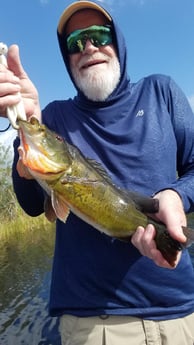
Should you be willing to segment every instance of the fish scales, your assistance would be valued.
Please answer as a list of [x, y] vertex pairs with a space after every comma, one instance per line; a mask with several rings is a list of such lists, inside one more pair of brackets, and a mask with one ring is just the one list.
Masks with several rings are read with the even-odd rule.
[[128, 237], [133, 234], [135, 228], [141, 223], [144, 227], [147, 223], [147, 217], [136, 209], [132, 201], [131, 203], [122, 196], [122, 193], [119, 194], [117, 189], [103, 181], [97, 180], [95, 181], [89, 178], [86, 183], [82, 180], [73, 181], [69, 182], [67, 177], [63, 175], [53, 188], [56, 194], [61, 195], [62, 199], [72, 208], [77, 211], [83, 220], [85, 220], [100, 230], [112, 236], [121, 237]]
[[[177, 252], [189, 245], [194, 241], [194, 230], [183, 227], [183, 231], [187, 237], [187, 242], [183, 244], [171, 238], [164, 224], [158, 223], [147, 216], [147, 213], [153, 213], [158, 211], [158, 200], [130, 191], [124, 191], [113, 184], [110, 178], [102, 167], [98, 163], [84, 157], [77, 147], [69, 144], [62, 138], [58, 135], [39, 122], [36, 118], [32, 117], [29, 121], [19, 120], [20, 136], [21, 142], [20, 149], [22, 161], [32, 175], [40, 184], [50, 196], [45, 203], [45, 213], [49, 218], [49, 213], [53, 216], [54, 211], [59, 219], [65, 222], [70, 211], [85, 221], [93, 226], [93, 228], [101, 231], [112, 237], [128, 241], [139, 225], [145, 227], [148, 223], [152, 223], [156, 229], [155, 243], [157, 247], [171, 266], [175, 266]], [[52, 213], [50, 206], [52, 206]]]

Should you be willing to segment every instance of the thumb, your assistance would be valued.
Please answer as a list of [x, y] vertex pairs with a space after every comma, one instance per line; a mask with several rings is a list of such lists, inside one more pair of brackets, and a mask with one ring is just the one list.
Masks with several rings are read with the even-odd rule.
[[27, 75], [24, 69], [23, 68], [20, 58], [19, 49], [20, 48], [16, 45], [11, 45], [8, 50], [7, 57], [7, 63], [9, 68], [14, 74], [16, 76], [20, 79], [26, 79], [27, 77]]

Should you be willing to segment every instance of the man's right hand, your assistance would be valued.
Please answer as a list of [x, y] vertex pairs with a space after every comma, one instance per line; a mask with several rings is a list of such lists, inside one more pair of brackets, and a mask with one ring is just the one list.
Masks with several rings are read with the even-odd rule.
[[37, 89], [35, 87], [24, 70], [20, 60], [19, 49], [17, 45], [13, 45], [9, 47], [7, 55], [7, 60], [8, 68], [0, 63], [0, 116], [6, 117], [6, 108], [9, 106], [14, 106], [22, 100], [23, 102], [27, 118], [28, 118], [34, 115], [41, 121], [41, 113]]

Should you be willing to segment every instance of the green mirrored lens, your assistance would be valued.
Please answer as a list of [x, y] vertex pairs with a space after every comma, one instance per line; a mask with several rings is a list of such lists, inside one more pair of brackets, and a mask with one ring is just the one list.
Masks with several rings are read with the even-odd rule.
[[85, 45], [88, 39], [89, 40], [90, 40], [93, 45], [97, 47], [107, 45], [112, 43], [112, 37], [111, 28], [107, 26], [99, 26], [95, 25], [82, 30], [77, 30], [71, 33], [67, 38], [67, 45], [68, 53], [70, 54], [74, 54], [80, 52], [81, 52], [85, 49]]

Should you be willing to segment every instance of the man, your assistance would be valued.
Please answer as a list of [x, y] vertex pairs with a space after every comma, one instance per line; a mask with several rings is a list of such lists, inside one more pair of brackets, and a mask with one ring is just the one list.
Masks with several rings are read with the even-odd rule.
[[[194, 196], [194, 118], [186, 98], [176, 84], [168, 77], [160, 75], [149, 76], [134, 84], [127, 78], [126, 52], [124, 39], [117, 25], [109, 13], [95, 2], [79, 1], [70, 5], [61, 16], [58, 27], [58, 37], [61, 51], [68, 72], [77, 91], [75, 99], [51, 102], [42, 112], [42, 120], [47, 126], [61, 135], [69, 142], [79, 147], [83, 154], [100, 162], [111, 176], [114, 183], [124, 189], [133, 190], [159, 198], [160, 206], [156, 218], [165, 223], [172, 237], [181, 242], [186, 241], [181, 229], [186, 223], [185, 213], [193, 210]], [[123, 344], [138, 345], [142, 344], [183, 345], [194, 344], [194, 273], [188, 252], [185, 250], [177, 256], [176, 267], [173, 271], [156, 247], [154, 242], [155, 230], [153, 226], [149, 225], [144, 229], [140, 224], [130, 243], [125, 243], [102, 234], [70, 213], [66, 224], [56, 220], [56, 240], [50, 298], [50, 314], [61, 318], [60, 328], [62, 337], [62, 344], [81, 345]], [[5, 112], [6, 107], [17, 103], [20, 99], [17, 92], [21, 92], [28, 118], [33, 114], [40, 117], [40, 111], [37, 91], [21, 66], [17, 46], [11, 46], [8, 53], [8, 68], [0, 67], [0, 112]], [[28, 215], [37, 216], [44, 211], [44, 195], [42, 190], [25, 169], [17, 154], [18, 140], [16, 140], [13, 170], [13, 183], [18, 200]]]

